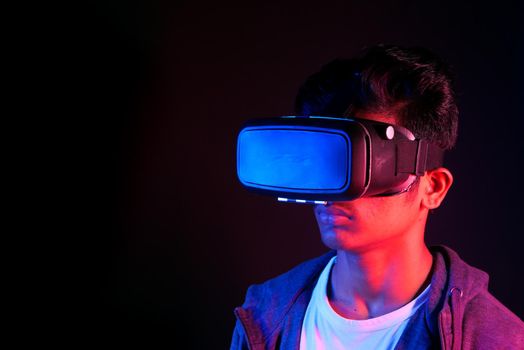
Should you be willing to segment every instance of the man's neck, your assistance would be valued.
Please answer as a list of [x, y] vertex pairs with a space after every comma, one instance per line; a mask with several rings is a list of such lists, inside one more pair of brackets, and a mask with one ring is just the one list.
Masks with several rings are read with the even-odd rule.
[[336, 263], [331, 272], [328, 288], [328, 296], [333, 309], [342, 316], [352, 319], [367, 319], [377, 317], [398, 309], [415, 298], [429, 283], [432, 260], [431, 254], [423, 242], [408, 241], [397, 244], [385, 244], [366, 251], [357, 253], [338, 250]]

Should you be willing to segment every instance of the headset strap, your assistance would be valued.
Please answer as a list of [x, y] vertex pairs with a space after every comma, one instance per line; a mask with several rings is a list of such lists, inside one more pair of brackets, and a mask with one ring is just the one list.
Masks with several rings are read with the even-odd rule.
[[398, 143], [396, 148], [397, 168], [397, 174], [402, 173], [414, 174], [415, 175], [420, 176], [424, 175], [425, 171], [434, 169], [443, 165], [444, 150], [436, 145], [422, 139], [423, 140], [407, 141], [402, 141]]

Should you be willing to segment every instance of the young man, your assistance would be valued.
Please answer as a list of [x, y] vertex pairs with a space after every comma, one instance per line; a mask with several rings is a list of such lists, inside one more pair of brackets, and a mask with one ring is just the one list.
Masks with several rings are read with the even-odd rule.
[[[363, 197], [348, 201], [336, 201], [315, 205], [314, 210], [323, 243], [332, 250], [324, 256], [305, 262], [286, 273], [262, 284], [249, 287], [244, 305], [235, 309], [237, 320], [230, 349], [516, 349], [524, 349], [524, 323], [487, 292], [488, 274], [464, 263], [455, 252], [445, 246], [427, 247], [424, 242], [424, 232], [428, 213], [441, 205], [453, 181], [450, 170], [438, 166], [413, 179], [394, 195]], [[366, 50], [356, 58], [331, 62], [306, 80], [296, 99], [296, 115], [360, 118], [402, 126], [412, 131], [417, 139], [424, 139], [446, 150], [452, 149], [456, 139], [458, 114], [449, 69], [437, 56], [425, 49], [380, 45]]]

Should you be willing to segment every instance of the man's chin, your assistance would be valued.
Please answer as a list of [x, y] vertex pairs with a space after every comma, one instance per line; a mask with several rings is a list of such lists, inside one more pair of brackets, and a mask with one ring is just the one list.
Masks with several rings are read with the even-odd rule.
[[321, 232], [321, 239], [324, 245], [331, 249], [338, 250], [351, 250], [358, 247], [358, 241], [356, 233], [351, 231], [338, 228], [331, 228], [327, 229], [325, 228], [320, 230]]

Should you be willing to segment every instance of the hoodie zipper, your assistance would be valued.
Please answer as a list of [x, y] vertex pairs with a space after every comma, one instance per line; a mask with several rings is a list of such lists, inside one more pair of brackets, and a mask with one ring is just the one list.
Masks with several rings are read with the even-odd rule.
[[461, 350], [462, 336], [461, 330], [462, 322], [462, 315], [461, 299], [463, 295], [463, 291], [458, 287], [454, 287], [450, 289], [449, 294], [451, 301], [450, 305], [452, 317], [452, 350]]
[[447, 294], [447, 299], [449, 307], [449, 310], [442, 310], [438, 317], [439, 325], [439, 332], [441, 343], [441, 348], [444, 350], [461, 350], [462, 336], [461, 330], [462, 322], [462, 312], [461, 299], [463, 295], [463, 290], [457, 287], [452, 287]]

